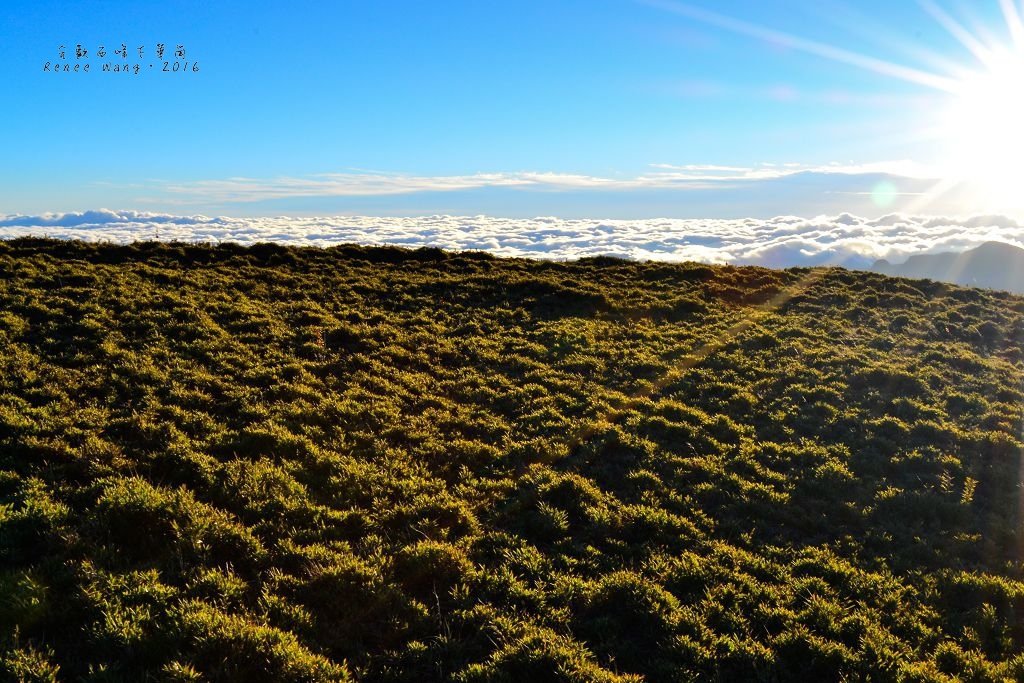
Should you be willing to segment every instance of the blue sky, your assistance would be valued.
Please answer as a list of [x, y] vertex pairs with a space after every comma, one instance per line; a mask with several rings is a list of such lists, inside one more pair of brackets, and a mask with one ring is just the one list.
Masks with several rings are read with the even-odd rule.
[[[977, 59], [918, 2], [824, 0], [664, 2], [547, 0], [534, 2], [244, 2], [59, 2], [7, 0], [0, 7], [0, 72], [8, 94], [0, 113], [4, 160], [0, 168], [0, 214], [110, 208], [229, 215], [348, 213], [403, 216], [424, 213], [633, 217], [731, 217], [899, 209], [921, 195], [933, 179], [926, 170], [944, 162], [942, 146], [922, 133], [950, 96], [927, 85], [889, 76], [808, 50], [808, 42], [935, 74], [952, 65], [972, 68]], [[991, 44], [1010, 41], [1000, 3], [943, 1], [939, 8]], [[89, 50], [89, 74], [51, 74], [41, 68], [65, 45], [72, 65], [76, 43]], [[95, 50], [102, 44], [111, 52], [124, 41], [140, 75], [103, 73]], [[200, 72], [161, 73], [154, 46], [162, 41], [170, 54], [179, 43]], [[988, 210], [954, 193], [938, 207]], [[768, 39], [743, 27], [770, 29], [805, 42]]]

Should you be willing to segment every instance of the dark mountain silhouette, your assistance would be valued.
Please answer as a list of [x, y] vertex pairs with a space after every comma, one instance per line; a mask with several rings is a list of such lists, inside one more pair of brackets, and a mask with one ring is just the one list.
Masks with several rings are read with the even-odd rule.
[[964, 285], [1024, 293], [1024, 249], [1005, 243], [992, 241], [985, 243], [973, 249], [960, 253], [921, 254], [912, 256], [903, 264], [891, 264], [885, 260], [879, 260], [870, 269], [876, 272], [901, 277], [930, 279]]

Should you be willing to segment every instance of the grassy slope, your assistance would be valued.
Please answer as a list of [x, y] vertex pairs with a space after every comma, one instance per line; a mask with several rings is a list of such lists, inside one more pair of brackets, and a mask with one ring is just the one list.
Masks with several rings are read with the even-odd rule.
[[165, 680], [722, 680], [930, 680], [1024, 676], [1024, 596], [1018, 533], [1023, 298], [847, 271], [791, 271], [597, 261], [559, 264], [393, 249], [141, 245], [123, 247], [23, 240], [0, 244], [0, 665], [12, 679]]

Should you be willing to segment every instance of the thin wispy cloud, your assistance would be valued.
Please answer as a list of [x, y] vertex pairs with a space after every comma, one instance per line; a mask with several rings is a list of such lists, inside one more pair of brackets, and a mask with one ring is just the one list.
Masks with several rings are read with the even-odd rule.
[[855, 175], [873, 173], [885, 173], [918, 179], [934, 177], [932, 170], [909, 161], [894, 161], [872, 164], [834, 164], [822, 166], [791, 164], [753, 166], [651, 164], [649, 172], [629, 177], [613, 177], [553, 172], [481, 173], [465, 175], [431, 176], [376, 172], [346, 172], [297, 177], [258, 178], [236, 177], [171, 183], [152, 180], [149, 189], [183, 203], [244, 203], [296, 197], [370, 197], [435, 192], [453, 192], [489, 188], [552, 191], [600, 190], [605, 191], [710, 189], [717, 183], [768, 180], [809, 173]]

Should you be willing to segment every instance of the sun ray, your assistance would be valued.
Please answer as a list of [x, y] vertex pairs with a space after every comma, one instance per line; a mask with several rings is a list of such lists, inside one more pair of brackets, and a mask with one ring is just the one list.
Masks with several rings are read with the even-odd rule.
[[629, 395], [620, 407], [609, 407], [568, 434], [564, 443], [567, 456], [572, 457], [580, 446], [586, 443], [598, 433], [604, 424], [615, 423], [640, 406], [643, 402], [656, 396], [673, 384], [685, 378], [688, 372], [741, 337], [744, 332], [769, 319], [793, 299], [806, 293], [828, 276], [831, 270], [828, 266], [810, 268], [793, 282], [780, 288], [779, 292], [765, 302], [753, 305], [743, 311], [734, 322], [712, 338], [675, 361], [672, 367], [649, 385]]
[[844, 30], [864, 44], [871, 44], [901, 53], [916, 63], [926, 65], [929, 70], [939, 73], [955, 73], [960, 64], [947, 55], [932, 49], [919, 41], [907, 41], [905, 34], [893, 30], [895, 26], [876, 13], [866, 12], [863, 3], [856, 4], [843, 0], [832, 0], [819, 6], [812, 5], [819, 21], [825, 22], [839, 30]]
[[838, 62], [848, 64], [876, 73], [946, 92], [955, 92], [956, 81], [951, 78], [865, 55], [824, 43], [796, 36], [683, 3], [666, 0], [638, 0], [639, 2], [734, 32], [792, 48]]
[[1024, 46], [1024, 25], [1017, 7], [1013, 0], [999, 0], [1002, 11], [1014, 44], [1018, 48]]
[[932, 0], [918, 0], [918, 4], [941, 26], [976, 57], [980, 61], [984, 62], [988, 58], [989, 48], [967, 29], [942, 9]]
[[903, 213], [912, 215], [920, 213], [957, 187], [961, 183], [957, 179], [951, 178], [944, 178], [938, 180], [924, 193], [903, 207]]

